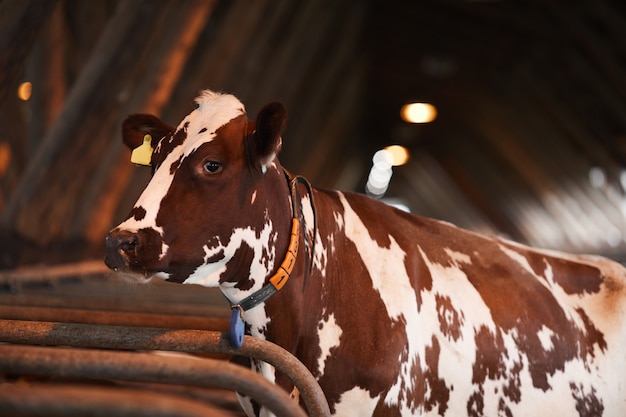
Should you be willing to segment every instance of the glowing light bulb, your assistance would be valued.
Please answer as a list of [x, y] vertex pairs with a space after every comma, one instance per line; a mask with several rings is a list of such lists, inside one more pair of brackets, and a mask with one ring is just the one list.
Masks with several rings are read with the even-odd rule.
[[399, 166], [403, 165], [407, 163], [409, 159], [409, 151], [405, 147], [398, 145], [391, 145], [384, 148], [384, 149], [391, 157], [393, 167], [394, 166]]
[[28, 82], [22, 82], [18, 88], [17, 92], [18, 98], [24, 101], [28, 101], [30, 98], [32, 94], [32, 83]]
[[605, 170], [600, 167], [592, 167], [589, 171], [589, 180], [593, 188], [600, 188], [605, 185], [607, 181], [606, 174]]
[[437, 116], [437, 111], [436, 107], [429, 103], [416, 102], [404, 105], [401, 109], [400, 114], [403, 120], [409, 123], [429, 123], [435, 120]]

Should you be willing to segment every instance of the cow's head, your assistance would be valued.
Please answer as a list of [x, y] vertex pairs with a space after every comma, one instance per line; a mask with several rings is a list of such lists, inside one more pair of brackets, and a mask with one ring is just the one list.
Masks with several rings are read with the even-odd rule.
[[126, 220], [110, 232], [106, 240], [106, 264], [112, 269], [129, 271], [148, 278], [155, 276], [176, 282], [199, 283], [208, 286], [224, 285], [247, 289], [262, 282], [280, 262], [288, 245], [290, 230], [291, 210], [288, 187], [283, 171], [275, 157], [281, 146], [281, 136], [286, 120], [286, 110], [281, 103], [269, 103], [259, 112], [256, 122], [249, 120], [241, 102], [233, 96], [206, 91], [196, 100], [198, 106], [175, 129], [150, 115], [130, 115], [123, 125], [123, 140], [132, 150], [141, 145], [146, 134], [151, 134], [153, 151], [151, 161], [153, 176]]

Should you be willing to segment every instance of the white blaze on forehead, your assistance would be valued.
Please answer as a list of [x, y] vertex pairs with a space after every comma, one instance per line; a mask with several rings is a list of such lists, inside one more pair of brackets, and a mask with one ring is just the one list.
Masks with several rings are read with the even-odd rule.
[[181, 123], [177, 129], [180, 129], [188, 123], [187, 130], [187, 137], [182, 146], [183, 156], [187, 157], [201, 145], [211, 141], [215, 138], [218, 129], [237, 117], [245, 114], [245, 107], [235, 96], [216, 93], [206, 89], [196, 100], [198, 108], [190, 113]]
[[[151, 180], [135, 204], [135, 208], [141, 206], [147, 211], [143, 219], [138, 221], [131, 218], [120, 224], [119, 228], [137, 231], [142, 228], [153, 228], [163, 235], [163, 230], [155, 224], [160, 206], [162, 200], [170, 188], [174, 176], [170, 169], [174, 163], [187, 157], [203, 144], [211, 141], [215, 138], [217, 130], [238, 116], [245, 114], [245, 107], [236, 97], [206, 90], [195, 100], [199, 107], [184, 118], [175, 131], [185, 130], [187, 136], [183, 143], [172, 149], [155, 173]], [[162, 144], [158, 144], [157, 151]]]

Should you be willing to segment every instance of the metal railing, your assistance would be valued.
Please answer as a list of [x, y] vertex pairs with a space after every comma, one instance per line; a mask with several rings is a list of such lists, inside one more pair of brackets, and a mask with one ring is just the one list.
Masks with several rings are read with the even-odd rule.
[[[179, 314], [176, 306], [164, 306], [164, 314], [147, 313], [131, 305], [132, 311], [121, 311], [115, 306], [107, 309], [106, 302], [93, 306], [84, 300], [66, 302], [62, 299], [49, 299], [38, 294], [31, 296], [19, 294], [15, 297], [4, 295], [0, 298], [0, 376], [36, 377], [28, 383], [4, 383], [0, 389], [0, 414], [38, 416], [97, 415], [112, 416], [241, 416], [240, 412], [216, 407], [212, 402], [176, 393], [200, 390], [205, 397], [210, 389], [219, 388], [237, 392], [250, 397], [278, 416], [305, 416], [304, 409], [281, 388], [247, 368], [223, 360], [232, 356], [242, 356], [268, 363], [288, 377], [296, 388], [309, 416], [329, 416], [330, 412], [323, 392], [307, 368], [287, 351], [272, 343], [246, 336], [240, 349], [231, 348], [226, 331], [229, 322], [213, 313], [210, 307], [185, 306], [184, 311], [191, 311], [193, 315]], [[179, 352], [170, 355], [155, 354], [155, 351]], [[48, 378], [54, 378], [57, 383], [46, 383]]]
[[[229, 344], [227, 333], [202, 330], [181, 330], [158, 328], [12, 320], [0, 320], [0, 341], [14, 345], [0, 345], [0, 372], [71, 377], [103, 378], [184, 384], [227, 388], [250, 396], [280, 415], [297, 415], [298, 406], [284, 391], [247, 369], [221, 361], [212, 364], [209, 359], [184, 358], [170, 358], [139, 353], [81, 350], [75, 348], [88, 348], [149, 351], [153, 350], [192, 353], [206, 353], [245, 356], [268, 363], [289, 377], [298, 390], [310, 416], [326, 416], [330, 414], [323, 392], [307, 368], [288, 352], [276, 345], [266, 341], [246, 336], [242, 348], [236, 349]], [[224, 369], [236, 375], [238, 371], [246, 371], [246, 375], [236, 383], [232, 381], [224, 385], [212, 385], [218, 380], [215, 368]], [[73, 349], [27, 347], [23, 345], [58, 346], [72, 346]], [[256, 391], [242, 382], [246, 380], [254, 381], [262, 391]], [[294, 408], [280, 408], [283, 401], [297, 406]], [[140, 362], [143, 366], [132, 366]]]

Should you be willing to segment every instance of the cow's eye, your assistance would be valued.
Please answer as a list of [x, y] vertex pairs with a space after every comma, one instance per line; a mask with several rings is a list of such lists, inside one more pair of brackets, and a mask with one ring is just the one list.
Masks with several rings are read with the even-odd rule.
[[221, 170], [222, 166], [219, 162], [213, 161], [208, 161], [204, 163], [203, 168], [204, 172], [211, 174], [215, 174]]

